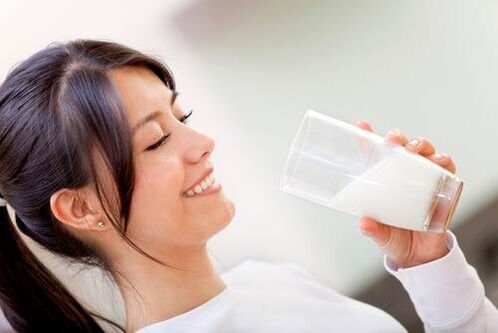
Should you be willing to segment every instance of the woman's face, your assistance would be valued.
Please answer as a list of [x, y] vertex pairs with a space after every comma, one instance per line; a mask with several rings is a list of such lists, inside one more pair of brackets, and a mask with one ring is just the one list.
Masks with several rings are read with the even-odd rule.
[[[171, 250], [202, 246], [213, 235], [225, 227], [231, 220], [235, 212], [234, 204], [225, 195], [217, 181], [203, 193], [187, 196], [185, 192], [201, 182], [213, 167], [210, 157], [215, 145], [214, 139], [181, 122], [183, 116], [189, 114], [174, 98], [173, 92], [150, 70], [144, 67], [133, 67], [129, 66], [111, 71], [126, 108], [129, 122], [133, 132], [133, 146], [135, 158], [136, 182], [127, 234], [139, 247], [155, 256], [169, 255]], [[143, 123], [144, 119], [157, 112], [156, 116]], [[219, 189], [213, 193], [207, 194], [214, 189]], [[165, 141], [161, 142], [164, 136], [168, 136]]]

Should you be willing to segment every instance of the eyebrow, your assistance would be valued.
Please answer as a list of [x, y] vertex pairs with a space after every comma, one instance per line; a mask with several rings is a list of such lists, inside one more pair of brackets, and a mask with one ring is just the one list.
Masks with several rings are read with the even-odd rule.
[[[153, 120], [159, 116], [164, 113], [161, 111], [156, 111], [149, 114], [138, 122], [137, 123], [132, 129], [132, 135], [133, 135], [142, 127], [149, 122]], [[170, 104], [171, 108], [173, 106], [176, 99], [180, 92], [174, 91], [173, 92], [170, 100]]]

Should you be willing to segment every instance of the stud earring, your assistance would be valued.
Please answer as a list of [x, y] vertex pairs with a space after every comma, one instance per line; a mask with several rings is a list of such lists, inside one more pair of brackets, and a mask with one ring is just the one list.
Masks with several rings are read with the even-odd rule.
[[102, 229], [103, 227], [104, 229], [105, 223], [103, 221], [99, 221], [97, 224], [98, 227]]

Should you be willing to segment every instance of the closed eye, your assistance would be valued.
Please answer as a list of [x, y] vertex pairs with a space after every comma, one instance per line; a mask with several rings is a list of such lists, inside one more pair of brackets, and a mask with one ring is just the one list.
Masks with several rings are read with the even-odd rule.
[[161, 137], [161, 139], [157, 142], [150, 146], [146, 148], [146, 152], [147, 151], [153, 150], [160, 146], [164, 144], [166, 140], [171, 134], [170, 132], [168, 135]]
[[[160, 138], [157, 142], [150, 146], [146, 148], [146, 151], [154, 150], [165, 143], [167, 138], [172, 134], [170, 133]], [[187, 124], [189, 123], [188, 118], [192, 115], [193, 111], [192, 109], [188, 114], [181, 117], [180, 121], [185, 124]]]
[[185, 124], [189, 123], [188, 122], [188, 120], [187, 119], [192, 115], [193, 111], [192, 109], [190, 112], [191, 113], [189, 113], [186, 115], [182, 117], [180, 121]]

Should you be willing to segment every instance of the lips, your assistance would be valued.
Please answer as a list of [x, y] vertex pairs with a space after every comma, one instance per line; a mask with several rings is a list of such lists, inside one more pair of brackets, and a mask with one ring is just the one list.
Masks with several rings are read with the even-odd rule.
[[184, 196], [189, 190], [193, 190], [194, 189], [196, 185], [200, 185], [200, 182], [203, 180], [213, 172], [213, 168], [212, 167], [208, 169], [207, 169], [202, 176], [200, 176], [194, 184], [189, 188], [183, 192]]

